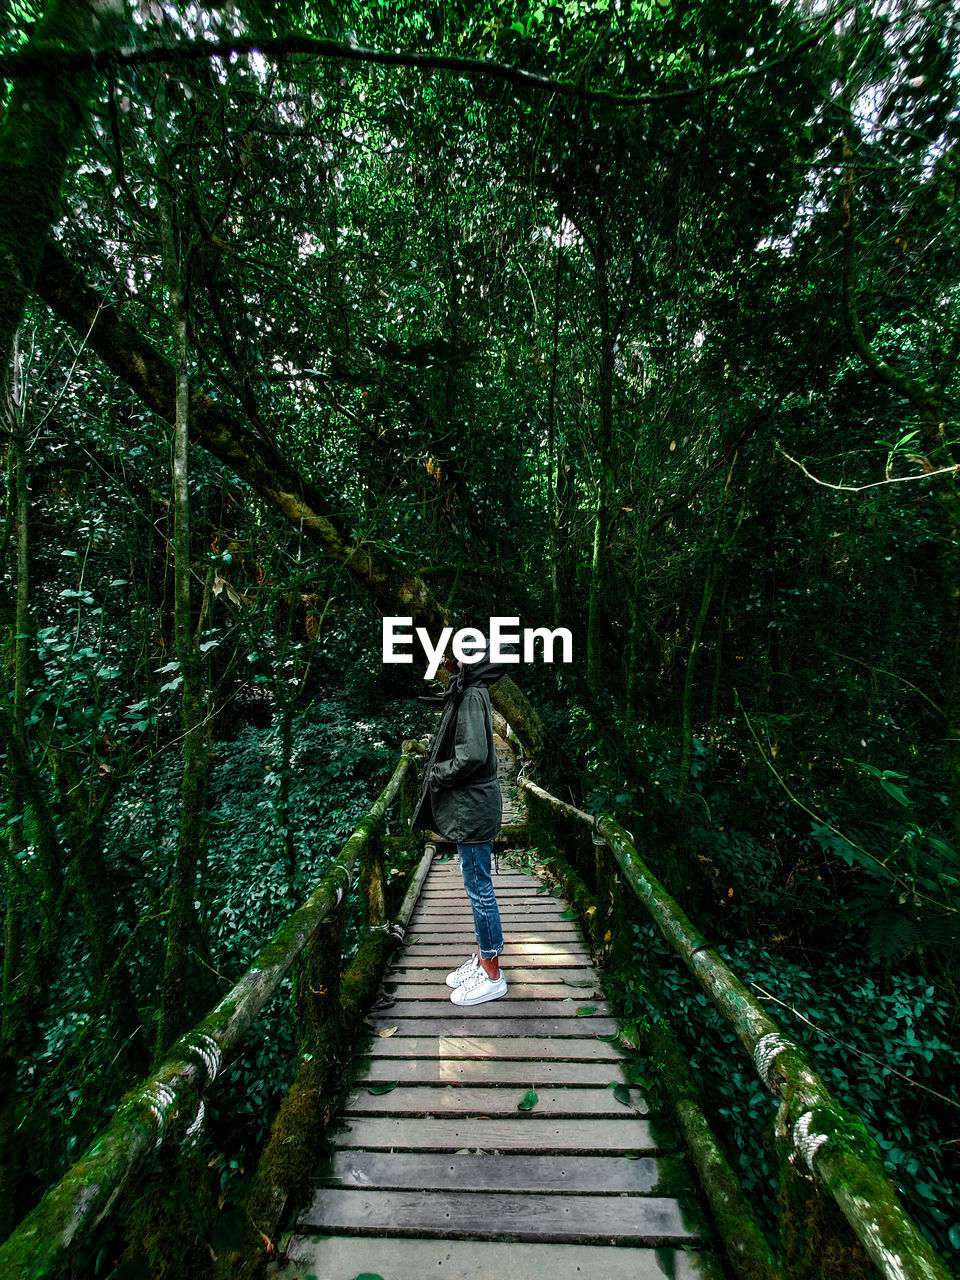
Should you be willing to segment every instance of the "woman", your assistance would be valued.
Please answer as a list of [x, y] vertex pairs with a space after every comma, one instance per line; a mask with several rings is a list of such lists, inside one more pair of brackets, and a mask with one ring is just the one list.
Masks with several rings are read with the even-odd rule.
[[502, 997], [508, 988], [498, 962], [503, 949], [502, 927], [491, 876], [492, 847], [501, 827], [502, 805], [493, 735], [492, 712], [488, 687], [507, 673], [508, 664], [491, 662], [486, 650], [466, 664], [457, 663], [446, 685], [443, 714], [428, 751], [420, 797], [412, 819], [413, 829], [430, 829], [457, 845], [465, 888], [473, 913], [478, 951], [445, 978], [452, 990], [450, 998], [455, 1005], [473, 1005]]

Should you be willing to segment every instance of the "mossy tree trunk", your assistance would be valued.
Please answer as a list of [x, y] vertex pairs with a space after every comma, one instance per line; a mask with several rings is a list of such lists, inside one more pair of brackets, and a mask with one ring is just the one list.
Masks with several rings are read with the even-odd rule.
[[189, 380], [187, 315], [174, 227], [174, 204], [170, 169], [160, 146], [159, 200], [162, 256], [173, 324], [173, 344], [176, 375], [172, 459], [172, 502], [174, 513], [174, 626], [176, 650], [182, 684], [182, 724], [184, 748], [179, 839], [171, 876], [167, 935], [157, 1036], [157, 1051], [161, 1056], [188, 1024], [192, 960], [200, 926], [194, 902], [203, 835], [202, 815], [205, 799], [209, 755], [204, 727], [205, 711], [200, 662], [191, 601], [191, 523], [189, 477], [190, 384]]
[[558, 504], [559, 466], [556, 436], [556, 388], [559, 351], [560, 306], [563, 254], [562, 241], [557, 247], [554, 290], [552, 349], [547, 408], [547, 520], [551, 594], [554, 625], [561, 625], [561, 608], [559, 558], [559, 513]]
[[[33, 289], [50, 228], [58, 216], [60, 192], [68, 160], [93, 90], [93, 76], [79, 75], [22, 77], [14, 82], [0, 132], [0, 311], [0, 385], [7, 386], [16, 335], [27, 296]], [[108, 43], [118, 32], [123, 13], [122, 0], [50, 0], [32, 32], [26, 52], [59, 46], [81, 49]]]
[[588, 684], [596, 694], [603, 684], [602, 626], [606, 611], [606, 597], [608, 544], [613, 512], [614, 480], [613, 459], [613, 387], [615, 330], [610, 311], [609, 280], [609, 246], [605, 220], [601, 216], [595, 235], [593, 256], [599, 318], [599, 424], [596, 439], [597, 462], [596, 505], [589, 587], [586, 664]]
[[29, 643], [29, 553], [26, 436], [19, 373], [16, 369], [9, 403], [9, 446], [12, 461], [11, 472], [15, 495], [16, 565], [16, 606], [10, 650], [13, 662], [13, 701], [10, 722], [12, 744], [7, 753], [7, 864], [2, 985], [2, 1030], [0, 1034], [0, 1231], [6, 1235], [12, 1223], [12, 1201], [16, 1174], [9, 1157], [16, 1125], [17, 1071], [26, 1027], [23, 1008], [24, 914], [28, 901], [25, 885], [25, 797], [14, 752], [24, 759], [27, 753], [25, 724]]
[[737, 534], [743, 515], [743, 510], [733, 530], [725, 541], [720, 542], [721, 526], [736, 459], [734, 455], [727, 478], [709, 547], [707, 564], [698, 612], [691, 633], [681, 697], [681, 748], [678, 775], [677, 798], [682, 801], [690, 781], [693, 753], [693, 721], [694, 699], [700, 645], [703, 631], [717, 584], [724, 566], [726, 556]]

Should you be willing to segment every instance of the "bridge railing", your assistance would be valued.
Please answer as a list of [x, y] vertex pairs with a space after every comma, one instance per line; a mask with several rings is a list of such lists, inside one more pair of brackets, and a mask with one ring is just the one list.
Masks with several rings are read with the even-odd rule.
[[803, 1170], [835, 1202], [881, 1276], [888, 1280], [950, 1280], [950, 1273], [912, 1220], [883, 1168], [877, 1151], [861, 1120], [833, 1098], [801, 1046], [786, 1034], [705, 939], [641, 859], [631, 836], [609, 816], [594, 817], [560, 800], [531, 781], [521, 778], [519, 784], [535, 813], [540, 810], [591, 829], [600, 879], [621, 878], [717, 1009], [731, 1024], [764, 1087], [779, 1100], [777, 1131], [780, 1158]]
[[[402, 938], [433, 855], [429, 848], [411, 881], [394, 924], [385, 921], [386, 891], [382, 842], [388, 810], [401, 795], [403, 818], [408, 821], [416, 788], [413, 744], [408, 744], [389, 781], [305, 902], [284, 922], [227, 995], [197, 1025], [178, 1040], [157, 1070], [123, 1098], [115, 1114], [76, 1162], [0, 1246], [0, 1276], [28, 1280], [63, 1277], [77, 1252], [134, 1188], [163, 1148], [177, 1147], [183, 1153], [199, 1140], [204, 1122], [204, 1096], [231, 1053], [299, 957], [305, 979], [295, 984], [294, 1015], [298, 1024], [315, 1023], [331, 1011], [330, 997], [339, 997], [342, 925], [348, 892], [359, 879], [368, 937], [379, 960], [385, 953], [392, 935]], [[319, 954], [330, 942], [321, 938], [321, 926], [336, 921], [334, 956]], [[380, 982], [376, 964], [369, 965], [368, 991]], [[327, 970], [327, 986], [319, 987], [315, 974]]]

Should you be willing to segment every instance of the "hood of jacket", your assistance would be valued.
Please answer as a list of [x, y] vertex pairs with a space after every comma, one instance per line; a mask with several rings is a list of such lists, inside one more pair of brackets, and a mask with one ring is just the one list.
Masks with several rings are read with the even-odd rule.
[[[472, 685], [490, 686], [515, 668], [517, 664], [491, 660], [488, 646], [477, 660], [470, 663], [463, 663], [462, 667], [449, 680], [443, 697], [450, 696], [455, 693], [462, 693], [464, 689]], [[503, 652], [517, 653], [515, 646], [509, 644], [499, 646]]]

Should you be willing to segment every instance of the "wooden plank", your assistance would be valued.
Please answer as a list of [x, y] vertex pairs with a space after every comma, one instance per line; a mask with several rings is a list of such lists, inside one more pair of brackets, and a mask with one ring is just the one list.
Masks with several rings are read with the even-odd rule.
[[501, 913], [518, 917], [528, 916], [559, 917], [571, 909], [568, 905], [561, 901], [545, 903], [539, 900], [527, 901], [502, 901]]
[[[375, 1037], [366, 1052], [369, 1057], [384, 1058], [489, 1059], [546, 1061], [550, 1060], [619, 1062], [623, 1059], [618, 1044], [604, 1041], [583, 1034], [579, 1037], [559, 1038], [515, 1034], [498, 1038], [481, 1034], [456, 1034], [448, 1033], [426, 1036], [418, 1026], [418, 1034], [392, 1036], [385, 1039]], [[585, 1024], [589, 1020], [577, 1020]]]
[[[538, 908], [524, 904], [510, 905], [500, 900], [498, 906], [500, 917], [518, 921], [527, 920], [561, 922], [576, 924], [579, 920], [573, 918], [563, 921], [563, 915], [570, 909], [561, 903], [552, 908]], [[433, 907], [415, 914], [414, 919], [427, 919], [437, 921], [446, 920], [452, 923], [465, 920], [473, 921], [473, 914], [468, 902], [464, 901], [446, 909]]]
[[[404, 1019], [401, 1029], [405, 1035], [428, 1036], [513, 1036], [582, 1037], [586, 1023], [594, 1035], [615, 1033], [619, 1030], [615, 1019], [597, 1016], [589, 1018], [566, 1017], [554, 1018], [496, 1016], [496, 1001], [441, 1018]], [[401, 1023], [392, 1016], [392, 1009], [369, 1019], [376, 1032]]]
[[[348, 1115], [466, 1116], [475, 1115], [500, 1115], [512, 1117], [518, 1115], [518, 1104], [526, 1092], [522, 1084], [499, 1087], [465, 1086], [401, 1085], [386, 1094], [373, 1094], [363, 1085], [350, 1096], [342, 1111]], [[535, 1113], [538, 1117], [622, 1117], [648, 1113], [647, 1105], [638, 1088], [630, 1091], [632, 1107], [618, 1102], [611, 1088], [599, 1087], [549, 1087], [541, 1085], [536, 1090], [538, 1097]], [[532, 1079], [525, 1082], [528, 1087], [533, 1084]]]
[[322, 1183], [344, 1187], [373, 1187], [385, 1189], [448, 1190], [452, 1187], [478, 1188], [489, 1187], [495, 1175], [496, 1185], [517, 1192], [618, 1193], [653, 1194], [661, 1181], [673, 1187], [686, 1176], [682, 1162], [678, 1157], [629, 1159], [617, 1156], [559, 1156], [450, 1154], [348, 1151], [336, 1153]]
[[[576, 936], [566, 933], [550, 933], [538, 934], [534, 930], [512, 933], [504, 929], [504, 947], [509, 947], [510, 955], [534, 955], [538, 951], [577, 955], [590, 964], [589, 952]], [[470, 929], [455, 933], [429, 933], [421, 929], [404, 954], [418, 960], [420, 956], [448, 955], [452, 947], [459, 954], [466, 946], [467, 955], [476, 950], [476, 933]], [[423, 951], [423, 947], [433, 947], [433, 951]]]
[[[540, 941], [555, 945], [566, 940], [576, 945], [581, 945], [581, 933], [570, 922], [511, 921], [500, 918], [505, 941], [514, 943]], [[472, 923], [452, 921], [422, 921], [411, 924], [410, 933], [418, 932], [423, 942], [433, 941], [446, 943], [448, 938], [466, 935], [477, 937]]]
[[[502, 884], [495, 877], [494, 882], [495, 892], [498, 898], [522, 901], [563, 901], [548, 894], [539, 894], [529, 886], [514, 886]], [[419, 903], [442, 903], [458, 901], [462, 902], [466, 896], [462, 881], [457, 888], [435, 889], [429, 886], [422, 892], [419, 899]]]
[[340, 1148], [454, 1151], [465, 1148], [489, 1152], [494, 1150], [543, 1152], [564, 1151], [577, 1154], [609, 1152], [655, 1153], [659, 1149], [651, 1134], [649, 1121], [630, 1114], [618, 1119], [550, 1119], [519, 1113], [509, 1118], [424, 1118], [412, 1125], [408, 1118], [386, 1117], [366, 1117], [352, 1120], [344, 1131], [336, 1135], [336, 1146]]
[[[602, 991], [598, 980], [593, 987], [573, 987], [560, 983], [533, 983], [520, 980], [510, 975], [508, 994], [511, 999], [540, 1000], [561, 1000], [572, 997], [586, 1003], [588, 999], [593, 1003], [602, 998]], [[400, 983], [390, 993], [397, 1001], [438, 1001], [449, 1000], [450, 990], [445, 983], [435, 979], [428, 984]], [[526, 971], [522, 969], [515, 972], [522, 974]]]
[[404, 1058], [372, 1057], [361, 1064], [359, 1078], [368, 1083], [384, 1083], [398, 1080], [402, 1083], [519, 1084], [536, 1087], [543, 1085], [605, 1085], [624, 1079], [622, 1064], [616, 1061], [580, 1061], [509, 1059], [490, 1057], [475, 1059], [453, 1058]]
[[[584, 967], [542, 968], [537, 968], [532, 963], [521, 967], [512, 963], [513, 982], [534, 983], [558, 983], [562, 978], [577, 982], [591, 980], [596, 983], [600, 981], [592, 968]], [[403, 965], [402, 958], [386, 977], [388, 983], [404, 983], [431, 986], [442, 982], [452, 966], [448, 963], [431, 967], [423, 966], [414, 968]], [[583, 987], [584, 992], [592, 988]]]
[[422, 1280], [430, 1276], [448, 1280], [587, 1280], [665, 1280], [666, 1275], [678, 1280], [706, 1280], [713, 1275], [713, 1254], [692, 1251], [620, 1246], [482, 1243], [388, 1237], [306, 1236], [296, 1238], [288, 1248], [289, 1265], [281, 1274], [281, 1280], [296, 1280], [311, 1273], [326, 1280], [355, 1280], [360, 1273], [378, 1274], [393, 1280]]
[[[510, 970], [520, 967], [526, 968], [556, 966], [582, 969], [590, 964], [589, 952], [566, 939], [554, 944], [543, 941], [528, 942], [515, 941], [506, 946], [500, 957], [500, 963], [509, 976]], [[443, 970], [444, 975], [476, 951], [476, 939], [474, 935], [451, 935], [442, 943], [434, 941], [419, 941], [405, 953], [405, 958], [410, 964]]]
[[[540, 897], [528, 894], [518, 890], [506, 890], [495, 886], [495, 892], [498, 902], [517, 910], [540, 910], [544, 911], [568, 909], [563, 900], [548, 896]], [[426, 909], [436, 911], [455, 910], [469, 903], [465, 890], [461, 888], [460, 892], [450, 891], [442, 897], [421, 896], [418, 903], [418, 909]]]
[[[428, 879], [427, 892], [459, 891], [463, 893], [463, 876], [459, 865], [450, 870], [450, 864], [443, 864], [438, 868], [435, 864]], [[536, 890], [541, 882], [531, 877], [527, 877], [511, 872], [492, 873], [492, 880], [495, 890], [502, 887], [528, 891], [532, 896], [553, 896], [549, 894], [537, 895]]]
[[[564, 919], [565, 910], [538, 910], [524, 906], [513, 909], [508, 908], [502, 902], [499, 906], [499, 913], [502, 919], [521, 921], [529, 920], [538, 924], [561, 923], [574, 927], [579, 922], [574, 919]], [[455, 924], [473, 920], [473, 915], [469, 908], [457, 907], [446, 911], [434, 909], [427, 911], [418, 911], [414, 916], [410, 926], [415, 921], [437, 924], [446, 923]]]
[[[589, 957], [562, 954], [538, 953], [527, 956], [515, 950], [502, 958], [506, 970], [508, 960], [511, 970], [542, 971], [549, 969], [562, 969], [583, 972], [590, 963]], [[471, 947], [458, 950], [433, 948], [429, 953], [411, 956], [406, 952], [394, 972], [439, 973], [442, 980], [453, 967], [453, 961], [466, 959], [471, 953]]]
[[[507, 888], [494, 883], [494, 891], [498, 901], [512, 906], [518, 909], [528, 907], [546, 910], [553, 909], [566, 909], [565, 900], [551, 895], [537, 895], [518, 889]], [[458, 889], [450, 889], [441, 894], [423, 894], [417, 904], [431, 910], [456, 909], [469, 901], [462, 884]]]
[[[504, 885], [494, 878], [492, 885], [498, 901], [510, 902], [518, 905], [525, 904], [564, 906], [565, 900], [549, 894], [540, 895], [518, 886]], [[419, 898], [419, 903], [434, 909], [444, 909], [458, 906], [468, 901], [464, 883], [459, 876], [457, 882], [440, 891], [429, 890]]]
[[[584, 946], [582, 932], [571, 921], [524, 919], [512, 920], [501, 916], [501, 925], [505, 938], [516, 943], [540, 940], [556, 944], [567, 941], [576, 946]], [[476, 931], [472, 918], [468, 920], [419, 921], [413, 922], [407, 932], [411, 945], [416, 945], [413, 940], [424, 943], [440, 943], [447, 945], [452, 941], [466, 936], [472, 939], [476, 947]]]
[[[562, 956], [566, 959], [574, 958], [582, 964], [590, 960], [589, 954], [583, 947], [571, 942], [517, 942], [513, 944], [512, 954], [525, 956], [538, 955]], [[407, 960], [436, 958], [442, 959], [442, 951], [447, 951], [459, 941], [476, 947], [476, 936], [472, 933], [464, 935], [451, 935], [442, 943], [430, 941], [426, 938], [411, 943], [405, 950], [404, 955]]]
[[[526, 882], [495, 876], [491, 879], [495, 894], [508, 892], [536, 901], [563, 901], [551, 894], [536, 894], [536, 887]], [[465, 889], [462, 876], [459, 872], [443, 884], [433, 882], [432, 877], [426, 888], [425, 899], [442, 898], [449, 901], [457, 900], [464, 901]]]
[[[448, 1007], [455, 1016], [465, 1016], [475, 1011], [486, 1010], [488, 1015], [500, 1018], [530, 1017], [559, 1018], [575, 1018], [577, 1008], [588, 1007], [595, 1009], [597, 1013], [590, 1019], [611, 1014], [609, 1006], [597, 999], [587, 1000], [579, 996], [574, 997], [568, 994], [564, 999], [536, 1001], [525, 998], [520, 994], [514, 999], [507, 974], [508, 985], [507, 994], [496, 1001], [470, 1008], [455, 1006], [450, 1003], [448, 990]], [[435, 1008], [434, 1002], [411, 1000], [399, 1000], [388, 1010], [378, 1011], [377, 1016], [388, 1017], [394, 1021], [446, 1017], [445, 1010]]]
[[603, 1240], [659, 1246], [695, 1241], [695, 1233], [685, 1225], [677, 1201], [667, 1197], [559, 1195], [470, 1190], [426, 1194], [391, 1190], [320, 1188], [300, 1220], [300, 1228], [348, 1231], [365, 1235], [380, 1235], [384, 1230], [413, 1235], [427, 1232], [446, 1238], [484, 1240], [507, 1234], [520, 1241]]

